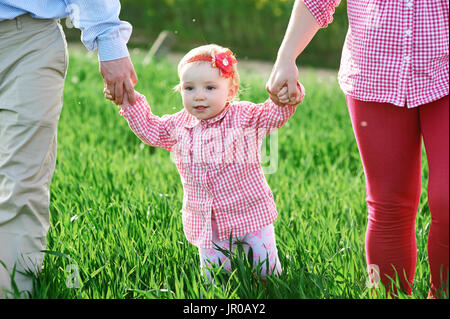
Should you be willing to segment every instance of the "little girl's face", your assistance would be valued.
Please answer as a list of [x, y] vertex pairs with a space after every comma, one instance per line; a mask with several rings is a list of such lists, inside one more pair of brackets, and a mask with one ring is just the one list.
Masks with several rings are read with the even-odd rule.
[[183, 104], [186, 110], [191, 114], [200, 120], [204, 120], [212, 118], [221, 113], [225, 107], [227, 102], [233, 99], [238, 89], [231, 84], [231, 79], [220, 76], [218, 69], [211, 67], [210, 62], [189, 63], [184, 66], [180, 73], [181, 86], [180, 88]]

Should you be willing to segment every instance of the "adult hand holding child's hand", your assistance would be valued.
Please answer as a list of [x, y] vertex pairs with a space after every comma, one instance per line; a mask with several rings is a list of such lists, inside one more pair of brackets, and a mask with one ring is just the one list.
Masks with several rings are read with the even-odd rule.
[[288, 86], [286, 85], [279, 91], [277, 95], [277, 99], [282, 103], [278, 105], [296, 105], [302, 102], [303, 99], [305, 95], [305, 90], [302, 84], [298, 82], [297, 81], [295, 95], [296, 97], [294, 102], [292, 104], [289, 93]]
[[116, 105], [120, 105], [124, 103], [125, 96], [133, 104], [135, 101], [134, 87], [138, 80], [132, 63], [130, 57], [124, 57], [124, 58], [108, 61], [100, 61], [100, 71], [104, 79], [105, 85], [105, 90], [109, 91], [110, 98]]
[[[128, 96], [128, 94], [124, 94], [121, 104], [117, 104], [118, 107], [121, 108], [127, 105], [131, 105], [135, 103], [138, 93], [138, 92], [133, 89], [133, 94], [135, 97], [134, 102], [131, 102]], [[105, 98], [114, 102], [114, 99], [109, 89], [105, 88], [104, 89], [104, 94]]]
[[[301, 101], [302, 98], [297, 86], [298, 69], [295, 63], [280, 62], [282, 63], [276, 63], [273, 69], [268, 81], [266, 85], [266, 89], [269, 93], [270, 97], [275, 103], [280, 105], [289, 104], [293, 105], [300, 103], [296, 101]], [[283, 97], [288, 96], [288, 102], [285, 98], [282, 102], [280, 96], [280, 91], [282, 94]], [[285, 87], [288, 92], [281, 92]]]

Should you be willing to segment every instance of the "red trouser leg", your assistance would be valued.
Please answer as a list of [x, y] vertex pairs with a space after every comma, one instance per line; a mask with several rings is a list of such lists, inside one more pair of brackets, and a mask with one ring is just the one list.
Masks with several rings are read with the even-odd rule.
[[420, 107], [420, 123], [429, 166], [428, 199], [431, 215], [431, 222], [428, 240], [428, 252], [431, 276], [431, 283], [430, 296], [443, 296], [439, 290], [440, 286], [448, 297], [448, 289], [447, 285], [449, 266], [448, 267], [449, 259], [449, 98], [448, 96], [433, 103]]
[[[420, 195], [421, 157], [421, 136], [424, 135], [426, 147], [431, 144], [427, 149], [427, 155], [436, 158], [435, 162], [429, 160], [430, 173], [441, 177], [433, 178], [438, 183], [446, 185], [447, 193], [444, 186], [433, 186], [434, 181], [430, 181], [429, 196], [440, 202], [437, 206], [446, 206], [441, 203], [447, 201], [446, 208], [437, 208], [441, 213], [435, 212], [430, 202], [431, 218], [437, 220], [435, 224], [441, 224], [447, 227], [432, 227], [429, 244], [430, 267], [434, 269], [443, 266], [448, 268], [448, 96], [446, 114], [445, 107], [432, 107], [436, 104], [443, 104], [441, 100], [417, 108], [409, 109], [385, 103], [363, 102], [347, 96], [347, 103], [363, 165], [366, 179], [366, 190], [369, 215], [366, 237], [366, 258], [369, 266], [379, 271], [383, 284], [389, 286], [389, 277], [394, 279], [398, 276], [404, 290], [410, 294], [414, 276], [416, 261], [415, 220]], [[443, 136], [436, 126], [445, 125], [433, 121], [431, 113], [438, 118], [447, 118], [447, 134]], [[434, 254], [436, 247], [445, 247], [445, 241], [447, 249], [445, 262], [445, 254], [442, 249]], [[425, 132], [424, 121], [430, 122], [425, 126], [435, 127]], [[430, 107], [427, 116], [422, 115], [426, 107]], [[447, 161], [446, 176], [442, 164]], [[434, 243], [435, 238], [440, 238], [441, 244]], [[433, 283], [435, 276], [432, 269]]]

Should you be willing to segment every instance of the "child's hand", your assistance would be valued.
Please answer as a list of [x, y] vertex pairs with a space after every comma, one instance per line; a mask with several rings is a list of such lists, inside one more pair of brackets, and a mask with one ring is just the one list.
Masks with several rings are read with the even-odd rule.
[[304, 98], [305, 92], [303, 85], [298, 82], [297, 81], [296, 99], [294, 100], [290, 100], [288, 89], [287, 85], [286, 85], [281, 89], [277, 95], [279, 101], [284, 105], [296, 105], [302, 102], [303, 98]]
[[113, 99], [110, 91], [105, 87], [103, 93], [104, 91], [104, 94], [105, 98], [110, 100], [113, 101]]
[[284, 104], [288, 104], [290, 99], [287, 85], [285, 85], [279, 92], [277, 95], [279, 101]]
[[[121, 105], [118, 105], [119, 108], [121, 108], [126, 105], [129, 105], [128, 94], [124, 94], [123, 96], [123, 100]], [[110, 100], [114, 102], [114, 100], [110, 92], [107, 88], [104, 88], [104, 94], [105, 98]]]

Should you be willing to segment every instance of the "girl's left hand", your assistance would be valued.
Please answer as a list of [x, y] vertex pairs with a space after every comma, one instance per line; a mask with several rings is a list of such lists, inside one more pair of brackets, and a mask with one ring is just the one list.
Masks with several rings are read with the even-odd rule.
[[288, 88], [289, 87], [285, 86], [278, 92], [277, 96], [279, 101], [284, 104], [288, 104], [290, 99], [289, 96]]
[[305, 95], [305, 90], [302, 84], [298, 82], [297, 83], [296, 94], [296, 98], [295, 102], [292, 103], [290, 98], [289, 91], [287, 85], [286, 85], [278, 92], [277, 97], [280, 102], [285, 105], [291, 105], [289, 104], [296, 105], [300, 103], [301, 103]]

